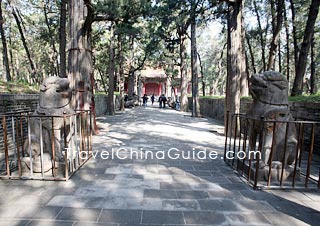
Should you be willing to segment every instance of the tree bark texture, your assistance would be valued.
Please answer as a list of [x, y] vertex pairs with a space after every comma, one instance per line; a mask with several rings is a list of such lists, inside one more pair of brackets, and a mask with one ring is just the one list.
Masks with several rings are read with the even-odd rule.
[[[14, 78], [18, 80], [20, 79], [18, 73], [16, 73], [16, 68], [18, 72], [17, 64], [15, 64], [15, 60], [13, 54], [14, 56], [12, 48], [9, 48], [10, 64], [11, 74], [10, 72], [11, 78]], [[12, 41], [11, 36], [10, 34], [8, 38], [9, 44], [9, 46], [12, 46]], [[9, 32], [11, 35], [12, 30], [11, 24], [9, 21]]]
[[282, 60], [281, 45], [281, 40], [279, 40], [278, 45], [278, 70], [281, 74], [282, 72]]
[[291, 20], [292, 28], [292, 32], [294, 47], [294, 53], [295, 69], [296, 69], [298, 61], [299, 51], [297, 35], [296, 22], [295, 17], [296, 13], [294, 2], [293, 0], [290, 0], [290, 5], [292, 18]]
[[202, 89], [202, 95], [205, 96], [206, 94], [206, 86], [204, 78], [204, 66], [200, 55], [198, 51], [197, 50], [197, 55], [199, 60], [200, 70], [201, 75]]
[[186, 112], [188, 111], [188, 99], [187, 94], [188, 84], [187, 69], [187, 65], [185, 60], [186, 58], [187, 53], [186, 52], [186, 45], [185, 47], [186, 35], [184, 34], [180, 34], [180, 66], [181, 84], [180, 88], [181, 92], [181, 102], [180, 107], [181, 111]]
[[84, 23], [83, 23], [88, 15], [88, 10], [85, 6], [84, 1], [80, 0], [69, 0], [69, 28], [70, 46], [68, 58], [68, 76], [73, 94], [72, 104], [75, 110], [90, 110], [95, 111], [91, 107], [93, 95], [92, 85], [90, 79], [93, 74], [92, 66], [93, 64], [92, 60], [91, 39], [91, 24], [86, 25], [90, 27], [84, 27]]
[[129, 67], [128, 84], [128, 94], [129, 98], [131, 98], [135, 95], [133, 94], [137, 94], [136, 91], [137, 87], [136, 89], [137, 84], [136, 86], [135, 70], [133, 65], [134, 57], [134, 38], [132, 37], [130, 37], [130, 45], [129, 49], [131, 49], [131, 58]]
[[253, 1], [254, 7], [254, 9], [256, 14], [258, 25], [260, 38], [260, 42], [262, 54], [262, 58], [263, 70], [264, 72], [266, 69], [266, 63], [265, 46], [265, 40], [263, 35], [264, 33], [262, 28], [260, 16], [258, 8], [255, 0]]
[[[198, 84], [198, 76], [197, 57], [196, 30], [196, 26], [195, 9], [193, 9], [191, 15], [192, 19], [191, 20], [191, 60], [192, 80], [192, 116], [195, 117], [199, 117], [200, 115], [199, 99]], [[194, 6], [194, 1], [192, 1]]]
[[251, 64], [254, 75], [255, 74], [257, 73], [255, 65], [255, 59], [252, 47], [249, 39], [247, 35], [246, 38], [246, 39], [248, 47], [251, 60]]
[[11, 81], [10, 67], [8, 53], [7, 43], [5, 35], [4, 28], [3, 26], [4, 22], [2, 11], [2, 0], [0, 0], [0, 30], [2, 43], [3, 49], [3, 63], [6, 71], [5, 72], [5, 80], [7, 81]]
[[[280, 0], [278, 1], [277, 10], [277, 18], [275, 27], [273, 30], [273, 35], [270, 47], [268, 63], [268, 65], [267, 69], [270, 70], [275, 70], [275, 59], [276, 53], [279, 43], [282, 25], [283, 23], [283, 16], [284, 4], [284, 0]], [[274, 24], [274, 17], [272, 20]]]
[[120, 100], [120, 110], [123, 111], [124, 111], [124, 69], [123, 65], [124, 61], [123, 50], [123, 45], [121, 35], [118, 35], [118, 42], [119, 60], [119, 82]]
[[319, 0], [312, 0], [309, 10], [308, 17], [304, 33], [304, 36], [299, 55], [298, 63], [296, 69], [296, 75], [295, 77], [291, 95], [293, 96], [300, 95], [303, 93], [303, 82], [307, 64], [307, 59], [311, 44], [311, 41], [314, 34], [314, 28], [315, 24], [318, 14], [319, 10], [320, 2]]
[[310, 68], [311, 72], [310, 73], [310, 93], [312, 94], [316, 94], [317, 87], [316, 86], [316, 64], [315, 59], [316, 61], [315, 52], [315, 39], [313, 36], [311, 43], [311, 63]]
[[111, 25], [110, 37], [109, 54], [109, 79], [108, 98], [108, 107], [109, 105], [108, 111], [108, 115], [114, 115], [115, 113], [114, 97], [114, 93], [115, 85], [114, 87], [115, 73], [115, 57], [114, 42], [113, 25]]
[[241, 49], [241, 53], [240, 51], [241, 57], [239, 58], [240, 62], [239, 63], [241, 67], [240, 68], [241, 77], [240, 80], [240, 96], [248, 96], [249, 94], [249, 74], [247, 68], [248, 68], [247, 61], [247, 57], [245, 47], [244, 49], [245, 43], [245, 38], [246, 34], [244, 24], [244, 19], [241, 13], [241, 38], [240, 36], [241, 45], [240, 43]]
[[[290, 84], [290, 51], [290, 38], [289, 27], [287, 15], [286, 8], [284, 11], [284, 12], [285, 32], [286, 30], [286, 67], [286, 76], [289, 86]], [[289, 89], [290, 91], [290, 88]]]
[[59, 76], [62, 78], [66, 78], [67, 76], [67, 72], [66, 74], [67, 69], [67, 65], [66, 46], [66, 34], [67, 8], [67, 0], [61, 0], [60, 7], [60, 18], [59, 37], [59, 45], [60, 65], [60, 69]]
[[[240, 59], [242, 56], [242, 44], [241, 40], [242, 34], [242, 28], [241, 24], [242, 20], [242, 1], [238, 1], [234, 2], [228, 2], [228, 41], [227, 72], [226, 98], [226, 105], [225, 114], [229, 113], [232, 115], [240, 112], [240, 83], [242, 66], [241, 65], [242, 59]], [[231, 127], [231, 122], [229, 125], [225, 125], [225, 128], [228, 127], [229, 134], [231, 134], [233, 130]], [[225, 115], [225, 120], [227, 119], [227, 115]]]
[[109, 93], [107, 91], [107, 86], [102, 72], [100, 68], [96, 66], [96, 68], [100, 76], [101, 81], [103, 88], [105, 92], [105, 94]]
[[271, 18], [272, 34], [274, 34], [276, 29], [276, 11], [275, 4], [275, 0], [270, 0], [270, 6]]

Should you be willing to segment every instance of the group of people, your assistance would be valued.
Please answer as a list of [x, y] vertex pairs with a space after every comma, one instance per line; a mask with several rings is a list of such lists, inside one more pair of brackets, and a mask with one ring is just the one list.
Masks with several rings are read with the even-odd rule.
[[[158, 100], [159, 104], [159, 108], [165, 108], [167, 100], [166, 96], [163, 93], [161, 96], [159, 96]], [[147, 95], [148, 94], [144, 94], [142, 98], [143, 106], [146, 107], [147, 105], [148, 99], [149, 99]], [[152, 94], [151, 99], [152, 106], [154, 104], [155, 98], [154, 94]]]

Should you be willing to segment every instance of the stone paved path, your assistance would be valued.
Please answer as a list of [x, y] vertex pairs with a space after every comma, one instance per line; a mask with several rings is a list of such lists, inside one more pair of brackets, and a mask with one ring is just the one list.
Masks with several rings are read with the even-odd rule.
[[[132, 109], [112, 117], [99, 118], [100, 135], [94, 137], [94, 151], [97, 157], [91, 160], [67, 182], [31, 181], [0, 181], [0, 226], [29, 225], [47, 226], [58, 225], [95, 226], [99, 225], [112, 226], [136, 226], [140, 225], [149, 226], [200, 225], [204, 226], [215, 225], [298, 225], [319, 225], [320, 219], [320, 192], [276, 191], [255, 191], [243, 182], [221, 159], [224, 145], [223, 127], [215, 121], [201, 118], [192, 118], [188, 115], [172, 110], [147, 107]], [[181, 155], [184, 150], [185, 156], [188, 151], [198, 153], [217, 153], [217, 159], [184, 159]], [[169, 149], [173, 157], [180, 155], [178, 159], [161, 158], [163, 153], [168, 156]], [[119, 154], [119, 158], [111, 159], [112, 151]], [[152, 154], [158, 153], [159, 159], [151, 159]], [[131, 152], [135, 152], [139, 157], [131, 158]]]

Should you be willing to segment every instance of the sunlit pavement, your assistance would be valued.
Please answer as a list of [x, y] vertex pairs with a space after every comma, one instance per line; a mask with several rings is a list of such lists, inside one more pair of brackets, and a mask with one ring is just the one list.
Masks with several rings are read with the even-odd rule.
[[253, 225], [320, 225], [320, 192], [279, 191], [255, 191], [245, 183], [222, 160], [224, 144], [223, 127], [216, 121], [203, 118], [193, 118], [188, 114], [169, 109], [159, 109], [156, 104], [152, 107], [138, 107], [113, 116], [99, 117], [98, 122], [101, 133], [93, 138], [94, 157], [67, 182], [33, 181], [0, 181], [1, 194], [0, 199], [0, 226], [29, 225], [82, 225], [86, 226], [97, 225], [125, 225], [129, 226], [144, 225]]

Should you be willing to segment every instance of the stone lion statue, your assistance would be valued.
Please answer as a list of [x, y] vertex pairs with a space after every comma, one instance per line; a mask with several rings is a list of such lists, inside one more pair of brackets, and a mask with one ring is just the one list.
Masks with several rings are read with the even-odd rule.
[[[253, 117], [257, 119], [254, 123], [251, 120], [250, 127], [250, 150], [257, 150], [256, 144], [257, 138], [261, 130], [260, 118], [264, 116], [264, 120], [288, 121], [292, 121], [293, 118], [290, 112], [288, 100], [288, 83], [285, 77], [280, 73], [272, 71], [263, 72], [265, 73], [253, 75], [250, 80], [249, 91], [253, 98], [253, 103], [247, 113], [248, 117]], [[269, 164], [272, 164], [272, 178], [280, 180], [282, 166], [285, 170], [283, 179], [286, 179], [291, 173], [292, 166], [295, 161], [295, 155], [297, 142], [296, 137], [296, 130], [295, 125], [291, 123], [289, 124], [287, 140], [287, 149], [284, 157], [284, 151], [286, 127], [286, 123], [276, 123], [275, 136], [273, 134], [274, 128], [274, 123], [266, 123], [266, 127], [263, 128], [263, 132], [265, 136], [261, 155], [260, 168], [265, 169], [265, 179], [269, 172]], [[274, 150], [273, 157], [271, 162], [270, 156], [272, 144], [274, 142]], [[283, 157], [285, 159], [283, 167], [282, 165]], [[273, 141], [273, 137], [276, 139]]]
[[[30, 149], [32, 153], [33, 172], [41, 172], [41, 138], [40, 125], [41, 127], [40, 119], [42, 122], [42, 135], [43, 157], [44, 164], [43, 168], [45, 172], [52, 169], [52, 142], [54, 142], [55, 151], [54, 159], [58, 162], [62, 159], [61, 142], [61, 135], [64, 125], [64, 119], [59, 117], [54, 117], [54, 134], [52, 134], [52, 121], [50, 117], [30, 117], [30, 139], [29, 137], [25, 140], [24, 147], [28, 156], [23, 158], [22, 160], [30, 170]], [[71, 108], [70, 103], [72, 95], [72, 91], [69, 86], [69, 81], [67, 78], [51, 77], [47, 77], [43, 82], [40, 87], [39, 103], [37, 109], [34, 111], [33, 116], [43, 115], [44, 116], [61, 116], [64, 114], [73, 114], [75, 111]], [[72, 135], [70, 128], [70, 120], [67, 119], [67, 140], [70, 140]]]

